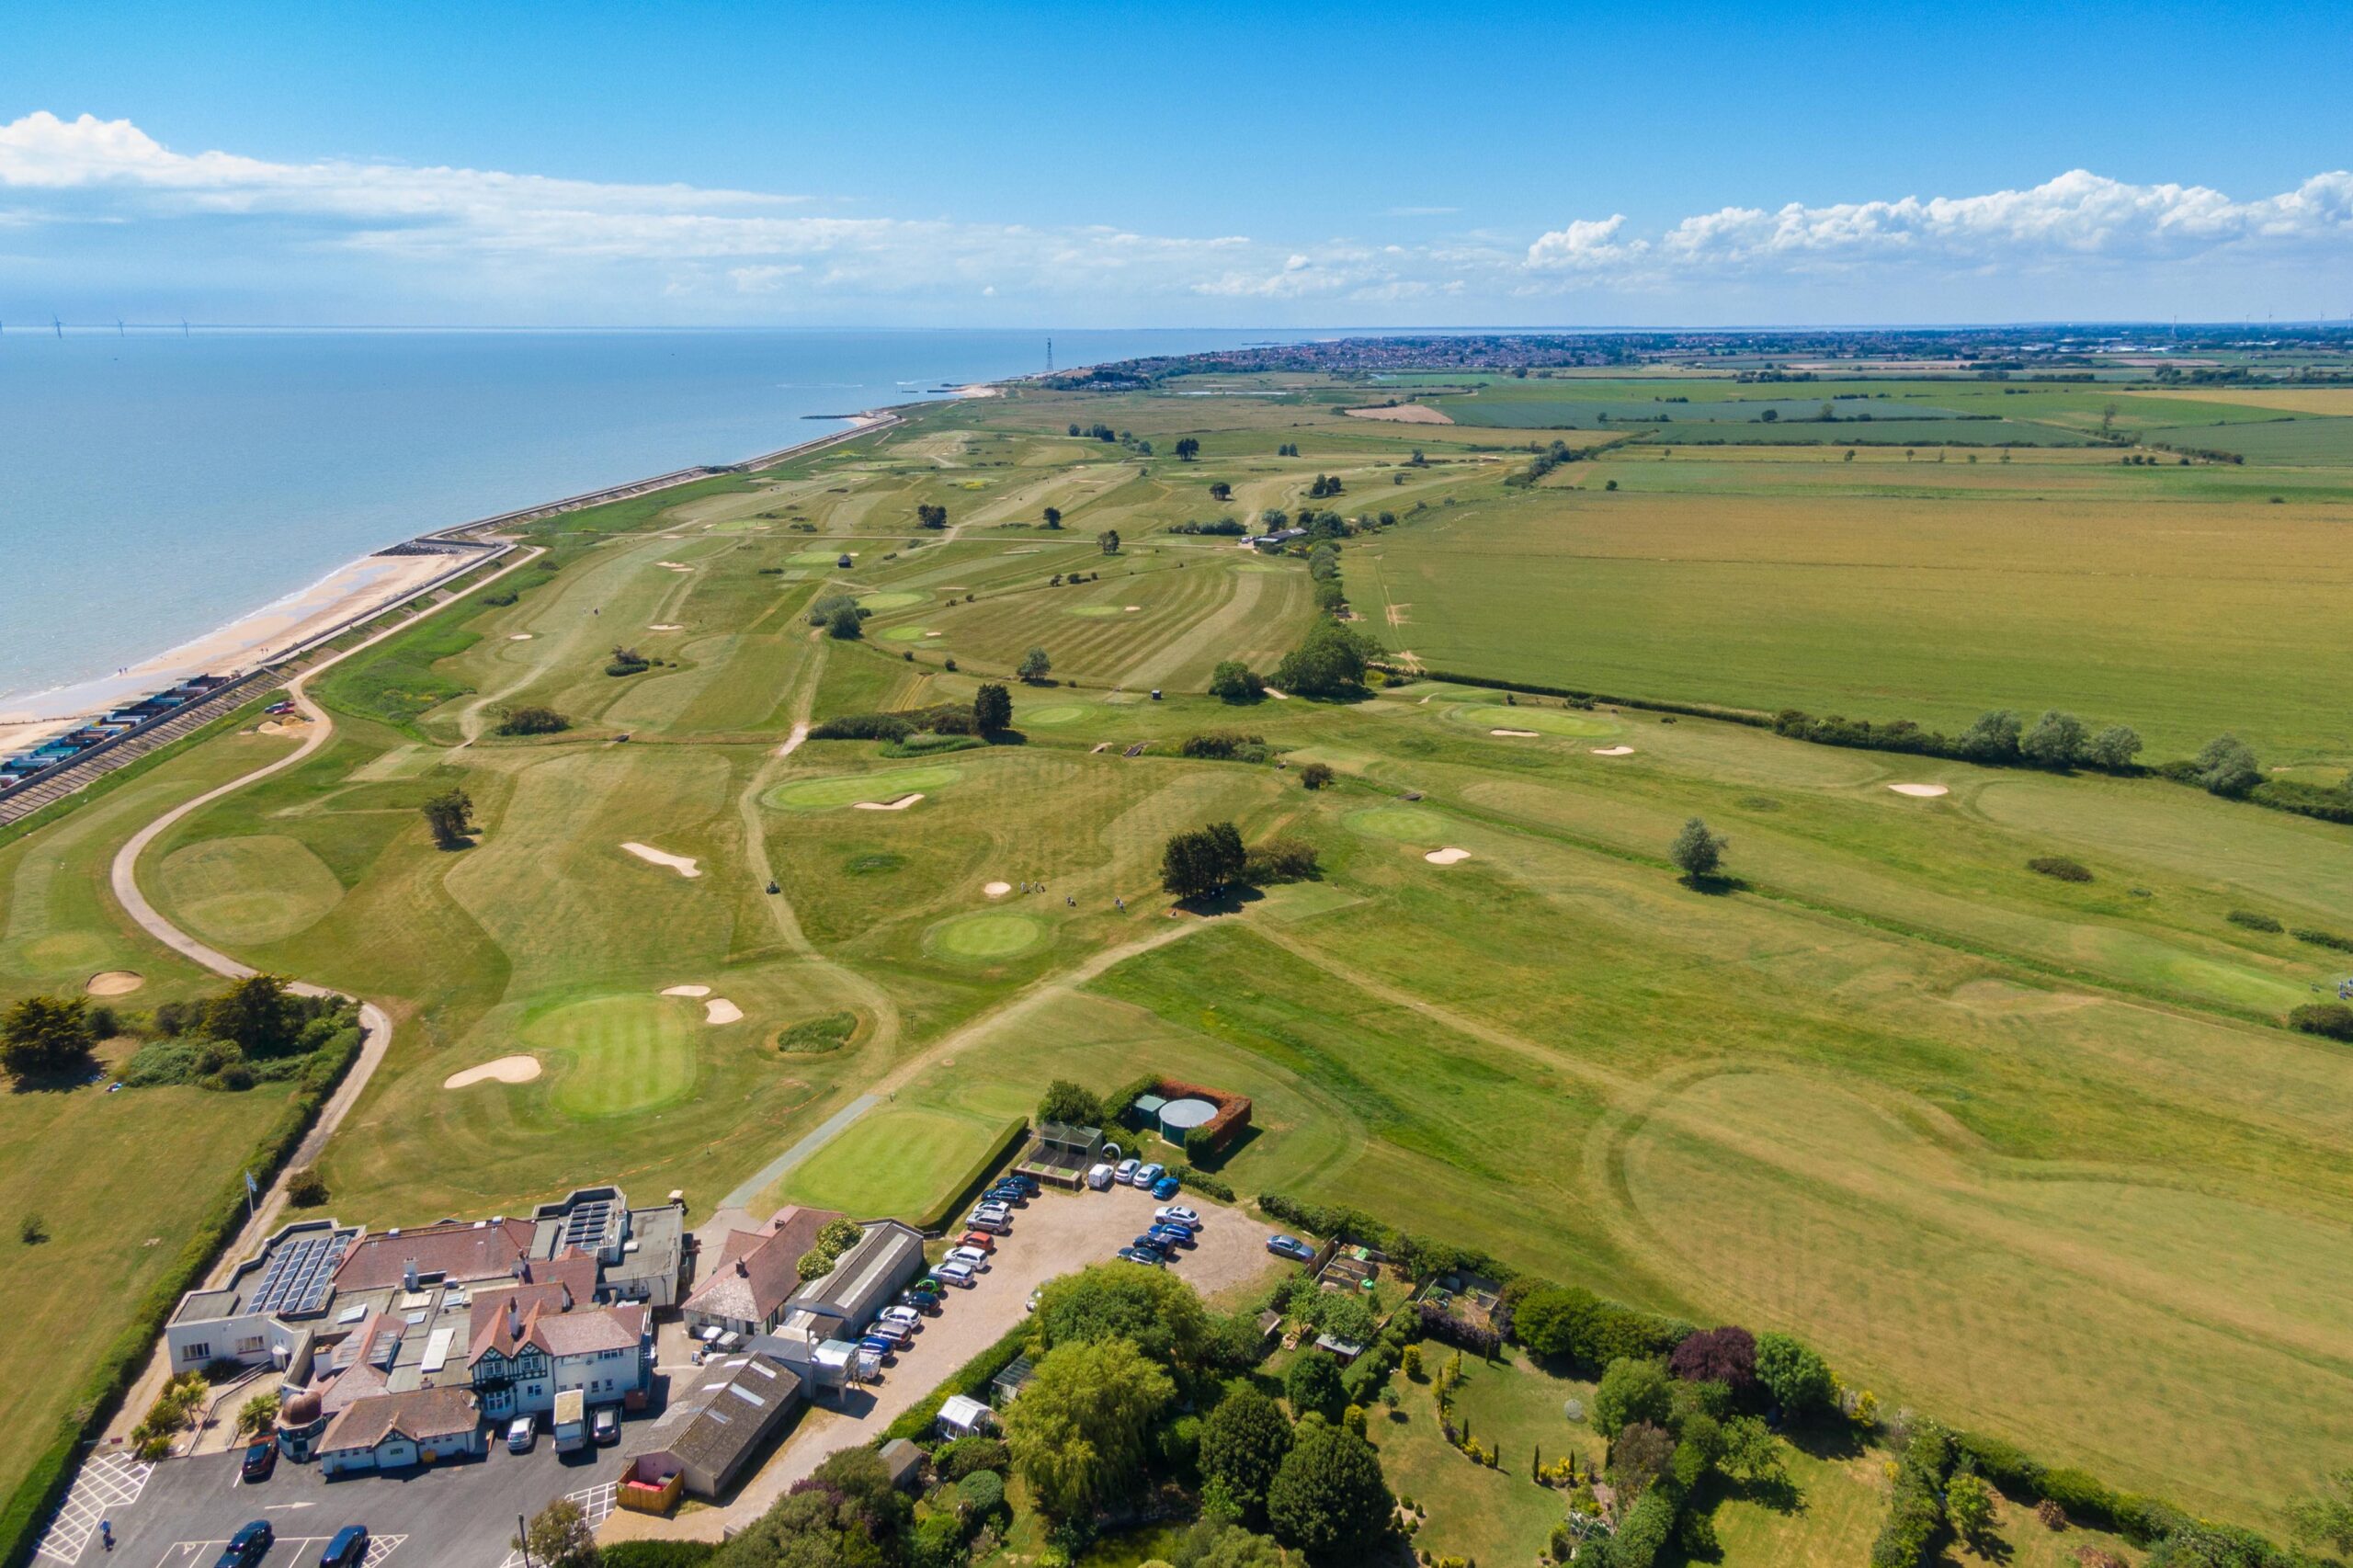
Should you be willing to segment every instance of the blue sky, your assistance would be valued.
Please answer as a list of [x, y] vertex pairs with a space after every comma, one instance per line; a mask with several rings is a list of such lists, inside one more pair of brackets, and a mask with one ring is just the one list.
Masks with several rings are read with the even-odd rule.
[[560, 6], [108, 5], [20, 10], [0, 64], [0, 316], [373, 323], [1376, 325], [2302, 317], [2353, 312], [2353, 70], [2340, 6], [1157, 6], [647, 5]]

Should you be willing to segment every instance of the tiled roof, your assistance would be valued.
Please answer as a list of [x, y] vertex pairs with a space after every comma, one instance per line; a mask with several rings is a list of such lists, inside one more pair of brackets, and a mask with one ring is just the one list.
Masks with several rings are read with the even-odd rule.
[[760, 1230], [730, 1232], [710, 1271], [683, 1303], [685, 1310], [738, 1322], [765, 1323], [801, 1285], [797, 1265], [825, 1224], [845, 1217], [837, 1212], [795, 1206], [780, 1209]]
[[401, 1285], [407, 1264], [413, 1260], [421, 1275], [440, 1275], [454, 1282], [513, 1276], [516, 1264], [527, 1255], [534, 1228], [530, 1220], [509, 1219], [493, 1222], [456, 1221], [369, 1234], [351, 1246], [334, 1277], [337, 1290], [346, 1292]]
[[433, 1388], [360, 1399], [345, 1409], [329, 1426], [319, 1441], [322, 1451], [371, 1449], [395, 1434], [417, 1441], [472, 1432], [478, 1422], [472, 1396], [461, 1388]]
[[642, 1303], [574, 1309], [574, 1303], [562, 1284], [544, 1285], [528, 1285], [476, 1298], [471, 1310], [469, 1366], [479, 1363], [492, 1351], [511, 1358], [525, 1346], [534, 1346], [554, 1358], [635, 1348], [642, 1338], [646, 1310]]

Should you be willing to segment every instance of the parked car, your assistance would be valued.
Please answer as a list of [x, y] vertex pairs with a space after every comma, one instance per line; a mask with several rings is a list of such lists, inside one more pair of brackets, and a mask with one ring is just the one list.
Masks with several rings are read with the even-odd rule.
[[1108, 1164], [1097, 1164], [1089, 1168], [1086, 1176], [1086, 1185], [1093, 1190], [1106, 1190], [1113, 1184], [1115, 1178], [1114, 1166]]
[[274, 1532], [268, 1521], [256, 1519], [240, 1528], [225, 1545], [216, 1562], [215, 1568], [251, 1568], [266, 1556], [274, 1541]]
[[1028, 1188], [1017, 1183], [1007, 1181], [999, 1183], [987, 1189], [983, 1196], [987, 1199], [1005, 1202], [1017, 1207], [1026, 1206], [1032, 1194]]
[[1042, 1191], [1041, 1184], [1036, 1176], [1021, 1172], [1011, 1172], [1000, 1180], [1002, 1185], [1017, 1186], [1029, 1197], [1039, 1197]]
[[1165, 1260], [1173, 1258], [1174, 1246], [1163, 1243], [1150, 1233], [1134, 1236], [1130, 1244], [1132, 1249], [1153, 1252], [1159, 1255]]
[[1176, 1196], [1181, 1189], [1181, 1181], [1173, 1174], [1164, 1176], [1152, 1185], [1151, 1190], [1154, 1199], [1165, 1199]]
[[1189, 1248], [1198, 1245], [1197, 1238], [1189, 1229], [1179, 1225], [1154, 1224], [1147, 1233], [1155, 1241], [1165, 1245]]
[[887, 1337], [870, 1334], [862, 1337], [858, 1343], [860, 1350], [871, 1353], [886, 1364], [894, 1359], [898, 1346], [896, 1342]]
[[244, 1455], [241, 1469], [242, 1481], [246, 1484], [254, 1484], [266, 1480], [273, 1473], [278, 1455], [277, 1446], [273, 1440], [265, 1438], [249, 1445]]
[[929, 1277], [938, 1281], [962, 1289], [972, 1289], [977, 1281], [977, 1271], [968, 1263], [951, 1258], [929, 1270]]
[[1278, 1233], [1268, 1237], [1266, 1244], [1268, 1251], [1277, 1255], [1302, 1261], [1313, 1261], [1315, 1250], [1304, 1242], [1286, 1234]]
[[966, 1223], [970, 1229], [994, 1233], [1009, 1233], [1011, 1229], [1010, 1218], [1001, 1210], [994, 1211], [983, 1208], [968, 1217]]
[[1012, 1218], [1012, 1205], [1009, 1201], [1001, 1199], [988, 1199], [976, 1206], [976, 1211], [991, 1213], [1009, 1221]]
[[521, 1454], [531, 1451], [536, 1443], [537, 1430], [535, 1417], [529, 1415], [518, 1415], [508, 1424], [506, 1436], [506, 1446], [511, 1453]]
[[946, 1256], [947, 1262], [960, 1262], [968, 1266], [976, 1272], [983, 1270], [988, 1267], [988, 1253], [977, 1247], [961, 1244], [949, 1249]]
[[1032, 1290], [1025, 1303], [1025, 1312], [1034, 1313], [1042, 1297], [1042, 1286]]
[[881, 1322], [901, 1326], [910, 1334], [919, 1331], [922, 1326], [922, 1313], [915, 1307], [904, 1305], [894, 1305], [884, 1310], [881, 1316]]
[[360, 1568], [366, 1562], [369, 1540], [369, 1532], [364, 1526], [347, 1526], [338, 1531], [322, 1551], [319, 1560], [319, 1568]]
[[1120, 1185], [1132, 1185], [1133, 1178], [1141, 1162], [1133, 1158], [1124, 1158], [1113, 1169], [1113, 1181]]
[[1195, 1210], [1183, 1206], [1164, 1206], [1154, 1210], [1154, 1217], [1155, 1223], [1175, 1223], [1198, 1231], [1202, 1225], [1201, 1216]]
[[1165, 1167], [1158, 1164], [1144, 1164], [1136, 1169], [1131, 1179], [1133, 1186], [1140, 1188], [1149, 1189], [1165, 1175]]
[[591, 1434], [593, 1441], [597, 1446], [609, 1446], [619, 1442], [620, 1435], [620, 1421], [618, 1406], [603, 1405], [593, 1410], [591, 1420]]
[[945, 1292], [934, 1280], [918, 1280], [915, 1285], [901, 1294], [895, 1304], [895, 1308], [925, 1315], [937, 1315], [940, 1312]]
[[1131, 1247], [1122, 1247], [1115, 1254], [1117, 1257], [1139, 1264], [1144, 1264], [1157, 1267], [1165, 1265], [1165, 1260], [1158, 1252]]

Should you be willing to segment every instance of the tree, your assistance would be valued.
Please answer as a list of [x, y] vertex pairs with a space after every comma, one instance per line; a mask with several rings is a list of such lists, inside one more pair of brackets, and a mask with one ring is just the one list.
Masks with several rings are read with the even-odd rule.
[[1168, 1272], [1116, 1262], [1096, 1265], [1049, 1282], [1041, 1294], [1034, 1320], [1048, 1348], [1076, 1343], [1127, 1342], [1154, 1360], [1178, 1369], [1194, 1370], [1206, 1364], [1213, 1345], [1214, 1325], [1198, 1292]]
[[1306, 1316], [1320, 1331], [1342, 1342], [1369, 1346], [1378, 1332], [1379, 1324], [1373, 1311], [1358, 1291], [1320, 1291], [1309, 1307]]
[[2353, 1557], [2353, 1469], [2344, 1469], [2327, 1474], [2319, 1494], [2297, 1499], [2290, 1507], [2290, 1528], [2296, 1540], [2308, 1546], [2331, 1548], [2339, 1556]]
[[825, 630], [830, 637], [843, 641], [858, 640], [862, 637], [862, 614], [854, 603], [846, 601], [835, 607], [829, 613], [825, 624]]
[[600, 1557], [581, 1505], [567, 1498], [558, 1498], [529, 1520], [523, 1539], [511, 1541], [512, 1545], [526, 1551], [532, 1562], [549, 1568], [595, 1568]]
[[1074, 1125], [1094, 1125], [1099, 1118], [1100, 1103], [1095, 1095], [1072, 1081], [1057, 1078], [1050, 1083], [1038, 1108], [1037, 1119], [1040, 1122], [1055, 1122]]
[[1232, 487], [1229, 482], [1221, 480], [1212, 483], [1209, 487], [1209, 493], [1212, 499], [1222, 503], [1229, 501], [1232, 495]]
[[1320, 1420], [1301, 1425], [1268, 1491], [1267, 1516], [1277, 1540], [1301, 1550], [1312, 1563], [1351, 1562], [1369, 1560], [1391, 1527], [1395, 1504], [1382, 1476], [1377, 1453], [1362, 1437]]
[[1771, 1429], [1757, 1416], [1741, 1415], [1724, 1422], [1720, 1429], [1721, 1437], [1715, 1458], [1716, 1466], [1736, 1479], [1751, 1483], [1772, 1479], [1784, 1473], [1780, 1448]]
[[1973, 1547], [1982, 1547], [1991, 1532], [1995, 1510], [1994, 1491], [1983, 1477], [1971, 1471], [1954, 1475], [1949, 1483], [1945, 1497], [1946, 1517], [1956, 1533]]
[[1025, 682], [1035, 683], [1044, 681], [1051, 673], [1051, 662], [1047, 651], [1040, 646], [1032, 646], [1024, 654], [1017, 671], [1017, 677]]
[[1196, 438], [1188, 436], [1179, 438], [1176, 443], [1174, 449], [1175, 453], [1181, 461], [1193, 461], [1199, 452], [1199, 441]]
[[1829, 1409], [1834, 1392], [1834, 1381], [1828, 1366], [1817, 1353], [1799, 1340], [1783, 1334], [1768, 1332], [1756, 1337], [1755, 1361], [1756, 1378], [1790, 1421], [1802, 1419]]
[[1043, 508], [1042, 516], [1043, 525], [1046, 528], [1057, 530], [1061, 528], [1063, 515], [1059, 508], [1050, 506]]
[[2085, 759], [2095, 766], [2113, 771], [2122, 771], [2132, 767], [2136, 756], [2143, 748], [2143, 742], [2136, 731], [2128, 725], [2115, 724], [2105, 727], [2091, 736], [2086, 745]]
[[1673, 1398], [1666, 1372], [1657, 1362], [1622, 1357], [1608, 1363], [1593, 1396], [1591, 1420], [1595, 1429], [1612, 1438], [1638, 1421], [1664, 1426], [1672, 1416]]
[[503, 710], [498, 730], [501, 734], [520, 735], [560, 733], [570, 728], [570, 720], [548, 706], [526, 705]]
[[427, 798], [422, 804], [421, 809], [438, 846], [446, 851], [469, 846], [472, 831], [471, 799], [462, 789], [455, 787]]
[[1698, 881], [1715, 875], [1729, 846], [1728, 840], [1711, 830], [1703, 819], [1695, 816], [1688, 820], [1670, 846], [1670, 858], [1690, 881]]
[[1105, 555], [1117, 555], [1122, 547], [1120, 533], [1115, 529], [1106, 529], [1097, 535], [1097, 542], [1101, 552]]
[[235, 1418], [235, 1431], [241, 1437], [259, 1437], [275, 1424], [279, 1409], [279, 1396], [273, 1392], [253, 1394], [242, 1403]]
[[1347, 696], [1362, 690], [1370, 648], [1361, 635], [1335, 621], [1319, 619], [1300, 645], [1285, 656], [1273, 674], [1272, 684], [1291, 694], [1316, 696]]
[[1219, 663], [1213, 669], [1209, 685], [1210, 692], [1231, 705], [1257, 701], [1263, 694], [1264, 685], [1259, 676], [1240, 661], [1228, 660]]
[[315, 1167], [304, 1167], [289, 1174], [286, 1188], [288, 1200], [298, 1208], [315, 1208], [324, 1206], [331, 1197], [328, 1185]]
[[1205, 1481], [1221, 1483], [1246, 1521], [1263, 1521], [1267, 1494], [1293, 1440], [1291, 1426], [1275, 1402], [1246, 1382], [1235, 1382], [1202, 1425], [1199, 1466]]
[[1162, 877], [1163, 889], [1181, 900], [1198, 898], [1222, 890], [1241, 878], [1248, 857], [1233, 824], [1227, 822], [1173, 835], [1165, 846]]
[[212, 1039], [234, 1043], [251, 1057], [270, 1057], [285, 1053], [295, 1047], [301, 1030], [301, 1006], [289, 995], [285, 978], [258, 972], [235, 980], [203, 1006], [202, 1033]]
[[1329, 1417], [1337, 1414], [1346, 1401], [1337, 1366], [1324, 1351], [1310, 1348], [1302, 1352], [1284, 1372], [1284, 1392], [1295, 1415], [1302, 1417], [1313, 1414]]
[[2086, 728], [2077, 717], [2063, 710], [2052, 710], [2044, 711], [2018, 741], [2019, 754], [2029, 761], [2044, 767], [2062, 768], [2073, 766], [2084, 754], [2088, 739]]
[[1041, 1511], [1058, 1521], [1084, 1520], [1102, 1506], [1131, 1493], [1143, 1477], [1147, 1431], [1176, 1392], [1168, 1373], [1125, 1339], [1097, 1343], [1073, 1342], [1051, 1350], [1036, 1363], [1034, 1377], [1006, 1415], [1006, 1442]]
[[2213, 794], [2228, 797], [2245, 795], [2261, 778], [2260, 768], [2253, 752], [2234, 735], [2226, 733], [2207, 744], [2195, 759], [2198, 783]]
[[983, 683], [976, 690], [973, 705], [974, 729], [983, 735], [997, 733], [1010, 728], [1013, 717], [1013, 707], [1008, 688], [999, 683]]
[[2019, 716], [2012, 710], [1999, 710], [1984, 713], [1959, 738], [1956, 744], [1961, 755], [1969, 760], [1997, 764], [2013, 761], [2018, 757], [2021, 723]]
[[1670, 1370], [1677, 1379], [1691, 1382], [1712, 1382], [1724, 1384], [1737, 1400], [1756, 1383], [1756, 1344], [1745, 1328], [1728, 1326], [1695, 1331], [1677, 1346], [1670, 1358]]
[[1588, 1290], [1545, 1285], [1537, 1287], [1522, 1299], [1514, 1312], [1514, 1331], [1523, 1345], [1539, 1357], [1549, 1358], [1581, 1356], [1592, 1342], [1593, 1324], [1600, 1303]]
[[1608, 1473], [1621, 1494], [1630, 1496], [1643, 1492], [1669, 1471], [1677, 1447], [1676, 1438], [1664, 1426], [1648, 1420], [1631, 1422], [1614, 1437], [1608, 1450]]
[[37, 995], [22, 999], [9, 1008], [0, 1025], [0, 1064], [19, 1080], [65, 1073], [85, 1067], [98, 1039], [86, 997]]
[[1334, 770], [1327, 765], [1321, 762], [1313, 762], [1302, 766], [1300, 774], [1302, 788], [1312, 790], [1320, 790], [1329, 785], [1335, 778]]
[[948, 509], [944, 505], [929, 504], [919, 504], [915, 509], [919, 526], [927, 529], [943, 529], [948, 526], [949, 517]]
[[1653, 1490], [1635, 1502], [1625, 1516], [1615, 1534], [1609, 1538], [1606, 1560], [1608, 1568], [1651, 1568], [1665, 1549], [1677, 1521], [1677, 1507], [1665, 1491]]

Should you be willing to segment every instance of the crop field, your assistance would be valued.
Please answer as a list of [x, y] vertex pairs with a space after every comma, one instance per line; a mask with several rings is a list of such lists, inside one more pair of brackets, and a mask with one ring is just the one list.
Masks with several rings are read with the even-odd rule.
[[[2337, 951], [2231, 919], [2353, 934], [2353, 830], [2143, 778], [2032, 773], [1801, 744], [1748, 725], [1501, 691], [1474, 678], [1959, 726], [1995, 705], [2132, 722], [2165, 758], [2230, 729], [2324, 788], [2352, 757], [2339, 528], [2353, 475], [2326, 466], [2123, 463], [2102, 422], [2211, 406], [2123, 390], [1840, 381], [1880, 401], [2037, 425], [2052, 444], [2005, 450], [1671, 446], [1661, 426], [1574, 432], [1592, 457], [1519, 483], [1533, 430], [1350, 420], [1367, 389], [1302, 378], [1228, 378], [1218, 397], [1015, 388], [780, 466], [539, 525], [546, 555], [508, 606], [464, 600], [321, 680], [336, 732], [305, 764], [213, 803], [157, 840], [139, 871], [160, 909], [242, 959], [377, 1000], [399, 1021], [395, 1047], [322, 1163], [338, 1216], [379, 1225], [505, 1210], [589, 1181], [687, 1193], [692, 1213], [793, 1200], [870, 1215], [923, 1212], [1052, 1077], [1107, 1090], [1150, 1070], [1251, 1096], [1255, 1124], [1221, 1169], [1236, 1189], [1353, 1204], [1636, 1304], [1813, 1339], [1854, 1385], [2215, 1516], [2277, 1528], [2287, 1499], [2353, 1458], [2353, 1051], [2280, 1026], [2353, 968]], [[128, 967], [150, 977], [134, 1010], [196, 980], [129, 931], [103, 889], [105, 858], [146, 815], [283, 743], [232, 735], [0, 850], [0, 989], [14, 996]], [[1222, 658], [1268, 672], [1318, 615], [1305, 560], [1171, 527], [1279, 508], [1370, 520], [1339, 552], [1358, 627], [1429, 672], [1348, 701], [1216, 702], [1202, 687]], [[1733, 1562], [1810, 1562], [1868, 1539], [1883, 1506], [1872, 1461], [1807, 1455], [1795, 1512], [1729, 1495], [1715, 1511]], [[1170, 834], [1219, 820], [1314, 846], [1320, 876], [1198, 911], [1171, 910], [1157, 876]], [[1829, 391], [1624, 376], [1485, 383], [1467, 403], [1719, 409], [1771, 394], [1795, 426]], [[1010, 682], [1015, 733], [955, 750], [790, 737], [803, 722], [970, 700], [983, 679]], [[252, 1096], [74, 1094], [83, 1117], [181, 1117], [190, 1171], [231, 1160]], [[1464, 1392], [1515, 1468], [1556, 1427], [1563, 1384], [1507, 1364]], [[1430, 1544], [1502, 1561], [1535, 1548], [1548, 1499], [1518, 1472], [1488, 1508], [1432, 1516]], [[1438, 1497], [1461, 1465], [1413, 1403], [1382, 1443], [1411, 1489]], [[1700, 892], [1666, 867], [1666, 844], [1696, 814], [1730, 836], [1729, 881]], [[1184, 758], [1179, 742], [1209, 729], [1261, 737], [1284, 766]], [[417, 808], [454, 786], [473, 802], [472, 843], [437, 849]], [[452, 1074], [514, 1053], [540, 1062], [532, 1082], [444, 1087]], [[854, 639], [812, 626], [811, 604], [840, 592], [870, 612]], [[529, 702], [570, 720], [558, 734], [500, 735], [502, 711]], [[871, 1105], [797, 1165], [778, 1156], [864, 1096]], [[2233, 435], [2278, 429], [2264, 407], [2219, 403]], [[147, 1220], [82, 1215], [102, 1254]], [[1052, 660], [1046, 684], [1009, 679], [1033, 644]], [[2080, 861], [2088, 882], [2036, 875], [2047, 856]], [[36, 1168], [24, 1144], [0, 1144], [0, 1174]]]

